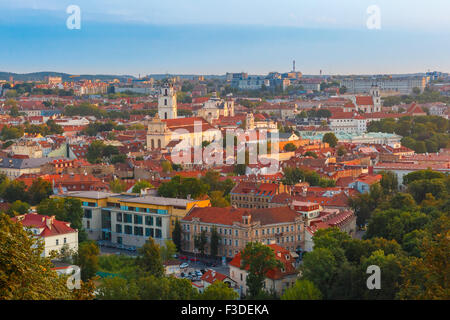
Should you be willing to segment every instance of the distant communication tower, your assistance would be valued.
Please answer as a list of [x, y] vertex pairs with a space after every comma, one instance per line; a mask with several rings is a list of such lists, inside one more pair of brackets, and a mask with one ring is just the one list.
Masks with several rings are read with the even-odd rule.
[[293, 72], [295, 72], [295, 60], [293, 60]]

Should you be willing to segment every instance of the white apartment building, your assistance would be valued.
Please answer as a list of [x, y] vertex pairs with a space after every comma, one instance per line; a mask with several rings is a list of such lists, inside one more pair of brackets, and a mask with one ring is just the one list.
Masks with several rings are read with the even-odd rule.
[[423, 91], [428, 81], [428, 77], [386, 77], [382, 78], [357, 78], [345, 79], [340, 82], [340, 85], [346, 87], [348, 93], [369, 93], [371, 88], [374, 86], [378, 86], [381, 91], [385, 91], [396, 92], [403, 94], [408, 94], [412, 93], [414, 87], [416, 87]]
[[44, 245], [44, 249], [42, 256], [49, 257], [52, 251], [60, 252], [64, 245], [70, 250], [77, 252], [78, 250], [78, 230], [71, 228], [70, 223], [61, 221], [55, 219], [55, 216], [50, 216], [40, 215], [36, 213], [30, 213], [28, 214], [20, 215], [13, 218], [13, 220], [21, 223], [23, 227], [29, 230], [42, 241]]
[[343, 112], [334, 115], [329, 119], [330, 123], [330, 128], [335, 134], [342, 133], [356, 133], [358, 134], [365, 133], [367, 129], [367, 119], [356, 113], [348, 112]]

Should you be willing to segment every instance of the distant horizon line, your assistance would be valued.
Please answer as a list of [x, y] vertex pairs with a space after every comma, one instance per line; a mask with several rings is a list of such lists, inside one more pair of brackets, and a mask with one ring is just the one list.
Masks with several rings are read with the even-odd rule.
[[428, 72], [436, 72], [444, 74], [450, 74], [450, 72], [436, 70], [430, 71], [415, 72], [397, 73], [352, 73], [344, 74], [346, 73], [329, 74], [325, 73], [321, 74], [308, 73], [304, 73], [301, 71], [295, 70], [297, 71], [270, 71], [265, 73], [251, 73], [244, 71], [235, 72], [215, 73], [206, 74], [186, 73], [162, 73], [136, 74], [125, 74], [91, 73], [92, 74], [84, 73], [72, 73], [60, 71], [42, 71], [22, 72], [22, 73], [10, 71], [4, 71], [0, 70], [0, 73], [13, 74], [24, 76], [25, 75], [44, 73], [52, 73], [63, 74], [71, 76], [73, 75], [88, 76], [103, 76], [132, 77], [141, 78], [148, 76], [165, 76], [163, 75], [172, 76], [218, 76], [220, 77], [235, 73], [245, 73], [251, 76], [259, 76], [266, 75], [270, 73], [274, 72], [282, 74], [285, 73], [300, 72], [304, 76], [318, 76], [316, 77], [325, 76], [391, 76], [412, 75], [416, 75], [425, 74]]

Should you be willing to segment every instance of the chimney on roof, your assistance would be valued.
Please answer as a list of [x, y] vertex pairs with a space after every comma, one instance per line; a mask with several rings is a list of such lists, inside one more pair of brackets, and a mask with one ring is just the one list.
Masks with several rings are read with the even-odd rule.
[[54, 214], [53, 216], [52, 216], [48, 218], [46, 218], [46, 225], [50, 230], [52, 227], [52, 225], [55, 218]]

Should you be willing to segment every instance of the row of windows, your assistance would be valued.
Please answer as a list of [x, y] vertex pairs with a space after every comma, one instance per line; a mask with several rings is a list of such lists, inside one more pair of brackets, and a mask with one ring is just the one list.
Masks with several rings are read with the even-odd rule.
[[260, 202], [269, 202], [269, 198], [250, 197], [238, 196], [231, 196], [231, 200], [251, 201]]
[[[143, 216], [139, 215], [134, 215], [131, 214], [118, 212], [116, 215], [116, 221], [119, 222], [131, 223], [134, 219], [134, 224], [143, 224]], [[162, 217], [145, 216], [145, 225], [151, 226], [156, 225], [154, 226], [161, 227], [162, 225]]]
[[[129, 235], [143, 236], [144, 234], [144, 229], [143, 227], [135, 226], [134, 229], [134, 234], [133, 231], [133, 227], [130, 225], [126, 225], [116, 224], [116, 233], [123, 233]], [[145, 236], [147, 237], [158, 238], [162, 238], [162, 231], [161, 229], [153, 228], [145, 228]]]
[[[64, 245], [65, 244], [67, 243], [67, 239], [65, 237], [63, 240]], [[59, 245], [59, 239], [56, 239], [56, 245]]]
[[[279, 227], [270, 229], [270, 228], [260, 230], [262, 235], [279, 233], [289, 232], [289, 228], [287, 225], [286, 227], [282, 226], [281, 228]], [[219, 234], [227, 235], [232, 235], [232, 229], [219, 228], [218, 231]], [[200, 226], [199, 231], [212, 232], [213, 227], [206, 227]], [[183, 228], [184, 230], [189, 232], [190, 230], [190, 225], [188, 224], [183, 224]], [[293, 232], [295, 231], [294, 225], [290, 225], [290, 231]], [[253, 235], [258, 236], [259, 234], [259, 230], [255, 230]], [[234, 229], [235, 233], [234, 231], [235, 236], [239, 236], [239, 231]], [[297, 225], [297, 230], [300, 231], [301, 229], [301, 225]], [[197, 227], [198, 226], [194, 225], [194, 232], [197, 232]], [[245, 236], [247, 237], [249, 232], [245, 232]]]
[[260, 205], [244, 204], [237, 204], [238, 207], [243, 208], [267, 208], [270, 206], [266, 205]]

